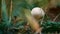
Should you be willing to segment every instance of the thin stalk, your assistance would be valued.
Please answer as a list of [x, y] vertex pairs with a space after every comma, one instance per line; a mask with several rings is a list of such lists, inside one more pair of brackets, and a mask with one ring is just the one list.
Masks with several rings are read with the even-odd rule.
[[9, 24], [11, 22], [12, 12], [12, 0], [11, 0], [10, 7], [10, 11], [9, 20]]

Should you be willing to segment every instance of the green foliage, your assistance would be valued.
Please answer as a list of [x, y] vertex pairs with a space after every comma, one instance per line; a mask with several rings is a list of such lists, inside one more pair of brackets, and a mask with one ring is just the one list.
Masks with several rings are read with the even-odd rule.
[[44, 7], [48, 4], [48, 0], [37, 0], [34, 2], [32, 2], [36, 5], [34, 6], [40, 7]]
[[60, 30], [60, 22], [56, 22], [48, 21], [42, 24], [43, 30], [44, 31], [56, 31]]

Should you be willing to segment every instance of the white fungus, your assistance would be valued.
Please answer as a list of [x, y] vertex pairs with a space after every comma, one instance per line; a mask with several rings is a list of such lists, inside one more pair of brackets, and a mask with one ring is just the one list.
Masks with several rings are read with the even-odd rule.
[[34, 7], [36, 8], [33, 8], [31, 12], [32, 16], [37, 15], [41, 16], [42, 18], [45, 14], [45, 13], [43, 9], [38, 7]]

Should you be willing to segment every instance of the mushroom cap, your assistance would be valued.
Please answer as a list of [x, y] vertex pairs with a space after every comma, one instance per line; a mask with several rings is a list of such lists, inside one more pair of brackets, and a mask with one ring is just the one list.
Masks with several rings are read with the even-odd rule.
[[36, 15], [40, 15], [38, 16], [42, 17], [46, 14], [45, 13], [42, 8], [36, 7], [34, 8], [33, 8], [31, 12], [32, 16]]

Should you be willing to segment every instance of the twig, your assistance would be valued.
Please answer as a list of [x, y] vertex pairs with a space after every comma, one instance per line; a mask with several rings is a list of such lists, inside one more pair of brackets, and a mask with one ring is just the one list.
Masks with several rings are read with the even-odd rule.
[[53, 19], [53, 22], [59, 17], [60, 13]]

